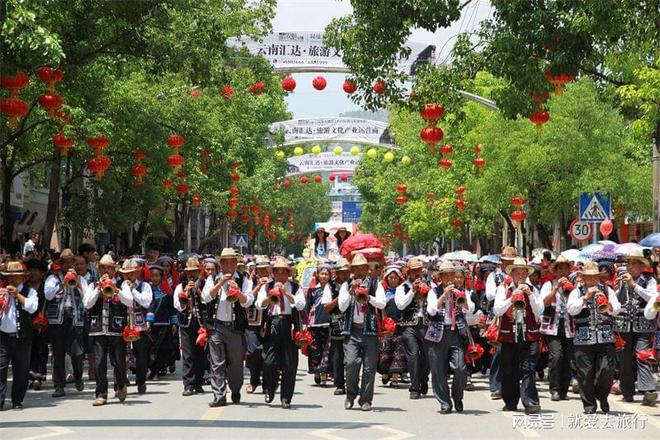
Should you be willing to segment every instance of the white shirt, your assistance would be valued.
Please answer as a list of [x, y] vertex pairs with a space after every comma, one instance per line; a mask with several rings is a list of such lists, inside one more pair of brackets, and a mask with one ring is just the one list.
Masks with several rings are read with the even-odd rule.
[[[431, 316], [436, 316], [439, 310], [437, 306], [438, 300], [438, 296], [435, 289], [431, 289], [428, 294], [427, 299], [427, 313]], [[468, 309], [462, 309], [466, 317], [466, 321], [469, 321], [468, 318], [470, 316], [474, 313], [475, 305], [471, 298], [470, 292], [465, 290], [465, 296], [467, 300]], [[445, 314], [444, 317], [444, 324], [451, 325], [451, 314], [450, 305], [451, 301], [447, 300], [444, 303]]]
[[[93, 308], [97, 301], [101, 292], [100, 286], [93, 284], [89, 284], [85, 290], [83, 296], [83, 304], [85, 309], [89, 309]], [[134, 299], [131, 291], [127, 288], [121, 288], [118, 293], [121, 303], [128, 307], [132, 307]]]
[[[338, 306], [341, 312], [345, 312], [354, 297], [349, 292], [350, 280], [342, 284], [338, 298]], [[384, 308], [386, 304], [384, 289], [376, 289], [376, 296], [369, 296], [369, 304], [378, 309]], [[353, 309], [353, 323], [360, 324], [364, 322], [364, 314], [356, 302], [356, 306]]]
[[179, 294], [183, 292], [185, 286], [180, 283], [176, 286], [176, 287], [173, 294], [173, 298], [174, 306], [178, 311], [182, 312], [186, 307], [182, 305], [179, 299]]
[[[657, 284], [656, 280], [652, 277], [650, 277], [647, 284], [646, 288], [641, 287], [639, 284], [635, 283], [634, 288], [635, 293], [637, 293], [644, 301], [649, 302], [655, 295], [657, 291]], [[641, 276], [637, 280], [638, 282], [641, 277]]]
[[[218, 293], [218, 301], [216, 315], [216, 320], [229, 322], [234, 320], [233, 304], [227, 301], [227, 292], [229, 288], [229, 281], [223, 285]], [[254, 300], [252, 289], [252, 282], [248, 276], [244, 276], [241, 288], [241, 292], [247, 297], [246, 303], [241, 303], [242, 308], [249, 308], [252, 304]], [[213, 277], [209, 276], [207, 278], [202, 291], [202, 300], [205, 304], [210, 303], [213, 299], [210, 293], [216, 283]], [[231, 279], [235, 281], [238, 279], [238, 275], [235, 271]]]
[[[568, 313], [573, 316], [577, 315], [586, 307], [586, 303], [580, 293], [580, 288], [575, 288], [570, 294], [566, 305]], [[605, 286], [610, 304], [612, 305], [612, 311], [606, 313], [612, 316], [616, 316], [620, 313], [621, 307], [620, 303], [613, 290], [609, 286]]]
[[26, 256], [28, 252], [30, 252], [34, 251], [35, 247], [35, 243], [30, 239], [24, 244], [23, 252], [23, 256]]
[[[0, 314], [0, 331], [6, 333], [17, 333], [16, 310], [16, 299], [10, 295], [6, 295], [5, 299], [9, 301], [9, 305], [6, 314]], [[32, 314], [36, 312], [38, 307], [38, 296], [36, 290], [30, 288], [24, 302], [22, 307], [25, 312]], [[23, 282], [20, 285], [16, 287], [19, 293], [21, 293], [23, 288]]]
[[648, 301], [644, 311], [644, 315], [646, 319], [651, 320], [655, 320], [658, 314], [658, 313], [654, 308], [654, 303], [658, 301], [660, 301], [660, 293], [656, 293], [650, 301]]
[[[261, 288], [258, 294], [256, 302], [256, 307], [260, 309], [266, 309], [271, 307], [269, 313], [271, 316], [280, 315], [290, 315], [292, 306], [296, 308], [299, 311], [303, 310], [306, 304], [306, 300], [301, 288], [298, 289], [294, 296], [294, 304], [292, 305], [286, 297], [281, 298], [284, 305], [283, 310], [281, 309], [279, 300], [277, 304], [271, 305], [268, 298], [268, 284], [264, 284]], [[287, 281], [283, 286], [284, 290], [289, 294], [292, 290], [292, 286], [290, 281]]]
[[[513, 301], [511, 297], [507, 298], [508, 287], [503, 282], [497, 289], [493, 310], [496, 316], [503, 316], [513, 304]], [[543, 301], [537, 289], [531, 286], [532, 295], [525, 295], [525, 300], [530, 302], [530, 306], [537, 319], [540, 319], [544, 309]], [[516, 322], [522, 322], [524, 320], [522, 311], [515, 311], [514, 314]]]
[[[52, 301], [56, 296], [60, 290], [62, 282], [59, 275], [51, 274], [46, 279], [44, 287], [44, 296], [47, 301]], [[73, 308], [74, 302], [71, 294], [70, 289], [64, 289], [58, 295], [65, 295], [64, 302], [64, 308]], [[88, 284], [84, 277], [77, 275], [81, 285], [81, 295], [85, 293]]]
[[488, 301], [493, 301], [496, 295], [498, 286], [495, 279], [497, 275], [502, 275], [504, 280], [507, 276], [498, 268], [489, 274], [486, 280], [486, 285], [485, 289], [486, 297]]

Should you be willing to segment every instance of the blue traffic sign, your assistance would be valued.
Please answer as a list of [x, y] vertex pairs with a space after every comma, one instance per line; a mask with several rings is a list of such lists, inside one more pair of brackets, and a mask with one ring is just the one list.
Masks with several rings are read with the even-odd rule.
[[579, 220], [585, 222], [602, 222], [612, 217], [611, 210], [611, 194], [595, 193], [581, 193], [579, 201]]
[[248, 235], [246, 234], [234, 234], [233, 237], [233, 247], [240, 248], [247, 248], [248, 246]]
[[358, 223], [362, 213], [361, 206], [361, 202], [357, 201], [342, 201], [342, 222], [347, 223]]

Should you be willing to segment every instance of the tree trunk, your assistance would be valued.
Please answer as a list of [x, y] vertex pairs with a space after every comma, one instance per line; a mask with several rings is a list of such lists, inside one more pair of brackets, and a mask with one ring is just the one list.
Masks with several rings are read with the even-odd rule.
[[2, 214], [4, 238], [3, 243], [3, 247], [10, 252], [13, 238], [14, 221], [11, 217], [11, 199], [10, 195], [11, 193], [12, 173], [7, 166], [8, 165], [7, 150], [4, 148], [0, 154], [0, 173], [2, 176]]
[[55, 222], [59, 204], [60, 190], [60, 158], [58, 149], [53, 149], [53, 157], [51, 161], [50, 180], [46, 216], [44, 227], [42, 233], [42, 242], [45, 247], [50, 247]]

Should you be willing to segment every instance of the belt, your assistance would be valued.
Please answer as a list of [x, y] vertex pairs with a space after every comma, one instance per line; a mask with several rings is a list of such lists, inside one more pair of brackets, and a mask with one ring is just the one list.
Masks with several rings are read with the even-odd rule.
[[0, 331], [0, 335], [1, 334], [11, 337], [17, 337], [17, 332], [9, 333]]
[[289, 314], [281, 314], [279, 315], [273, 315], [272, 318], [274, 320], [289, 320], [293, 317]]
[[234, 325], [234, 321], [227, 321], [217, 320], [216, 318], [216, 322], [224, 326], [229, 327], [233, 327]]
[[353, 323], [351, 324], [352, 328], [357, 329], [362, 329], [364, 328], [364, 324], [358, 323]]

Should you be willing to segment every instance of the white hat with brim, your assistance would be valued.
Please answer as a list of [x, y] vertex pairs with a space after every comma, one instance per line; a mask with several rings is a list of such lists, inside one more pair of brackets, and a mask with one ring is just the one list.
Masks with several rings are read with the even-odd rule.
[[452, 262], [447, 260], [443, 260], [438, 267], [437, 271], [441, 274], [448, 273], [452, 273], [456, 271], [456, 268]]
[[234, 248], [224, 248], [221, 253], [220, 258], [221, 259], [239, 259], [239, 255]]
[[23, 264], [19, 261], [9, 261], [4, 269], [1, 273], [4, 276], [25, 276], [26, 274]]
[[529, 276], [534, 272], [534, 268], [532, 266], [528, 265], [525, 259], [520, 257], [516, 257], [513, 261], [513, 263], [506, 267], [506, 274], [510, 276], [512, 272], [517, 269], [525, 269], [528, 273]]
[[111, 255], [107, 254], [105, 254], [100, 260], [98, 264], [98, 266], [114, 267], [114, 268], [118, 267]]
[[137, 262], [134, 261], [129, 259], [130, 260], [125, 260], [119, 272], [124, 273], [132, 273], [140, 270], [140, 267]]
[[588, 262], [585, 262], [583, 267], [580, 273], [583, 276], [600, 276], [600, 270], [598, 269], [598, 265], [596, 262], [590, 261], [586, 261]]
[[650, 264], [649, 260], [645, 257], [644, 258], [643, 250], [641, 249], [633, 249], [630, 253], [630, 254], [626, 256], [626, 260], [630, 260], [637, 261], [641, 262], [644, 266], [649, 266]]

